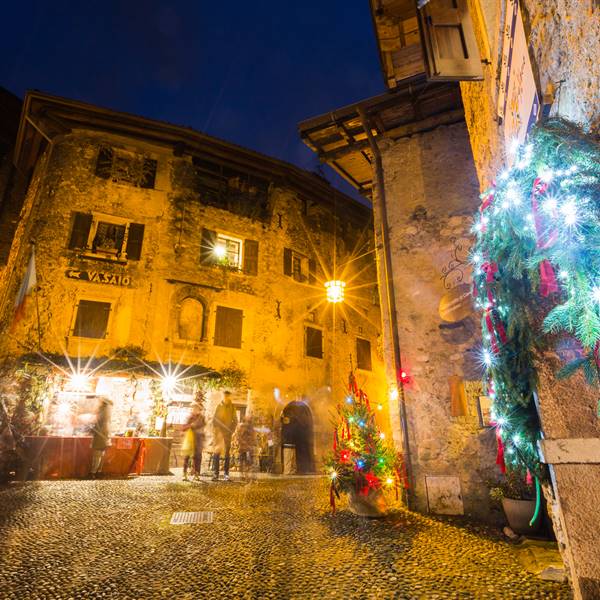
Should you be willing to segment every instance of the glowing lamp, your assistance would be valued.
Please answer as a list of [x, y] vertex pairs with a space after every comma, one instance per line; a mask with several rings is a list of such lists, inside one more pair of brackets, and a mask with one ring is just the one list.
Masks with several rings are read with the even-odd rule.
[[387, 478], [386, 482], [387, 484], [388, 485], [392, 485], [394, 481], [392, 478]]
[[167, 393], [167, 394], [171, 393], [175, 390], [178, 381], [176, 375], [165, 375], [162, 379], [161, 384], [163, 392]]
[[76, 391], [81, 391], [85, 389], [88, 385], [89, 381], [89, 377], [84, 373], [79, 372], [71, 375], [69, 379], [69, 384], [72, 389]]
[[338, 475], [336, 471], [334, 470], [332, 470], [330, 474], [331, 479], [336, 479]]
[[379, 435], [380, 439], [385, 439], [385, 434], [384, 432], [380, 432]]
[[220, 245], [215, 245], [213, 248], [213, 252], [216, 257], [220, 259], [221, 259], [225, 258], [226, 254], [226, 249], [224, 245], [218, 244]]
[[344, 301], [344, 294], [346, 283], [340, 280], [331, 280], [324, 283], [328, 302], [333, 303], [340, 303]]

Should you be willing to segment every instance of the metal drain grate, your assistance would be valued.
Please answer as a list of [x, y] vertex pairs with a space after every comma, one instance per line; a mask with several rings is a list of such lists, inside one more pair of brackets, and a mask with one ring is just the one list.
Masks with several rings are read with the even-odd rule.
[[200, 512], [177, 512], [173, 513], [170, 523], [172, 525], [197, 524], [212, 524], [214, 521], [214, 511], [202, 511]]

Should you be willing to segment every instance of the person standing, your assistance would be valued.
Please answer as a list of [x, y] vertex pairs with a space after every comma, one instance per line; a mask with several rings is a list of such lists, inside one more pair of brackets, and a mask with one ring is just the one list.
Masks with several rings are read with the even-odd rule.
[[99, 405], [95, 425], [94, 423], [92, 434], [92, 461], [90, 474], [93, 478], [97, 477], [102, 465], [103, 458], [107, 447], [110, 446], [110, 435], [109, 428], [111, 413], [111, 409], [112, 403], [110, 399], [106, 397], [101, 397]]
[[236, 434], [239, 456], [239, 460], [240, 472], [244, 478], [252, 467], [254, 462], [254, 451], [256, 443], [256, 434], [252, 417], [247, 415], [237, 429]]
[[215, 451], [213, 455], [213, 468], [214, 472], [213, 481], [218, 480], [219, 476], [221, 452], [224, 454], [224, 478], [228, 481], [229, 475], [231, 440], [238, 423], [237, 419], [236, 410], [232, 402], [230, 391], [225, 391], [222, 402], [218, 405], [213, 418], [213, 422], [215, 442]]
[[182, 445], [182, 452], [184, 456], [183, 469], [183, 480], [187, 482], [190, 461], [194, 461], [192, 464], [194, 479], [198, 479], [201, 469], [202, 454], [204, 443], [204, 439], [205, 419], [203, 415], [203, 410], [201, 406], [197, 406], [190, 416], [187, 426]]

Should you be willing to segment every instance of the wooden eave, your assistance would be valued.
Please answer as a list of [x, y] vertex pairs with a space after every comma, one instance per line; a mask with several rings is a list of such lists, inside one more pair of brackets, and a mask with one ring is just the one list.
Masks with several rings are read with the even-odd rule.
[[26, 94], [15, 148], [14, 161], [17, 166], [30, 164], [31, 147], [43, 147], [38, 138], [52, 138], [79, 129], [131, 137], [172, 149], [174, 153], [215, 159], [251, 172], [291, 189], [304, 199], [319, 202], [333, 207], [335, 203], [343, 202], [348, 216], [362, 222], [370, 217], [371, 209], [332, 187], [325, 179], [291, 164], [189, 128], [103, 108], [93, 105], [33, 91]]
[[298, 126], [302, 140], [319, 156], [321, 161], [331, 166], [360, 192], [369, 196], [372, 188], [372, 156], [366, 134], [359, 113], [364, 112], [373, 135], [394, 140], [431, 130], [440, 126], [465, 121], [459, 85], [453, 82], [443, 83], [428, 83], [423, 76], [407, 82], [403, 86], [389, 92], [302, 122]]

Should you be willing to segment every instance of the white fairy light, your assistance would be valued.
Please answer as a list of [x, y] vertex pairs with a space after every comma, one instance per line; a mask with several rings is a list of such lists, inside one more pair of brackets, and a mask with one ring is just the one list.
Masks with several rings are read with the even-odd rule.
[[600, 286], [597, 286], [593, 288], [592, 292], [592, 296], [595, 302], [599, 303], [600, 305]]
[[564, 217], [565, 224], [571, 226], [576, 224], [578, 219], [577, 208], [574, 201], [572, 197], [560, 207], [560, 211]]

